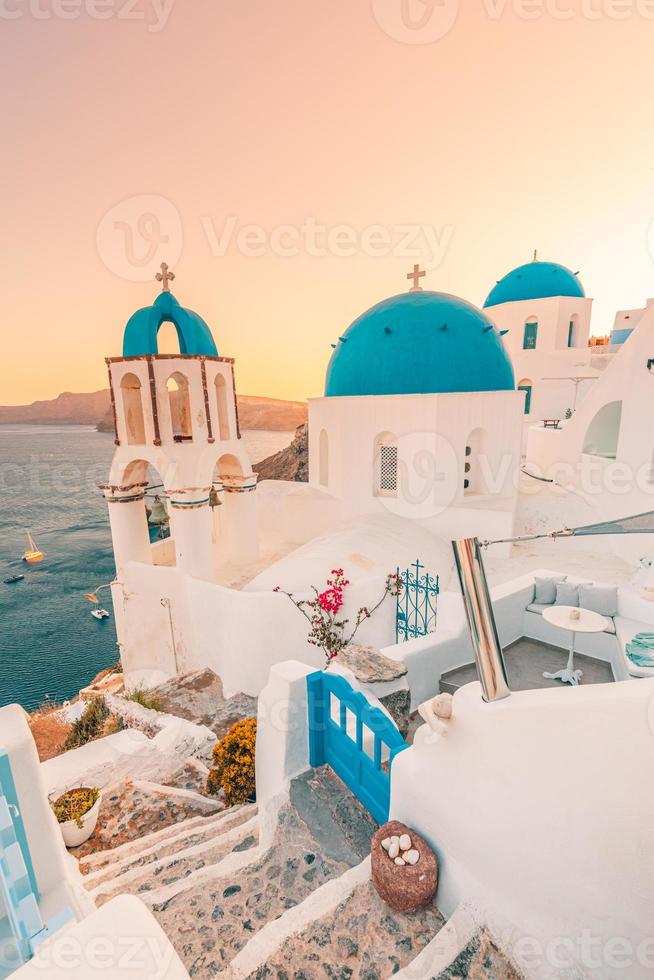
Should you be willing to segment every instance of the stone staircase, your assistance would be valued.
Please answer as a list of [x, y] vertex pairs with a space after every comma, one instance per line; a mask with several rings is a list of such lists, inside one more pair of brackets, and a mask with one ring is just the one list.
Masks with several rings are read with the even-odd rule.
[[[255, 804], [191, 815], [134, 840], [124, 840], [119, 846], [84, 856], [80, 865], [88, 891], [98, 905], [123, 892], [138, 895], [152, 910], [193, 978], [235, 980], [382, 980], [399, 973], [415, 980], [431, 980], [431, 973], [413, 974], [413, 960], [435, 943], [445, 922], [435, 905], [409, 916], [393, 912], [378, 897], [370, 881], [369, 841], [377, 825], [329, 768], [307, 772], [291, 783], [289, 796], [259, 813]], [[460, 963], [474, 964], [474, 972], [435, 972], [434, 977], [508, 978], [518, 976], [508, 972], [482, 972], [483, 962], [490, 962], [487, 946], [472, 945]], [[198, 796], [196, 805], [207, 807], [213, 802]], [[186, 790], [188, 800], [198, 794]]]

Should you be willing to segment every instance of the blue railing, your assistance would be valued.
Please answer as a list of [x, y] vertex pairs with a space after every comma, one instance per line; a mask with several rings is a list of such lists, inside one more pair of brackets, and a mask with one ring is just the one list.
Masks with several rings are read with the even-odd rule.
[[396, 570], [401, 586], [396, 602], [396, 642], [403, 642], [412, 638], [426, 635], [435, 631], [437, 619], [437, 603], [439, 591], [439, 577], [430, 575], [418, 559], [414, 564], [404, 571]]
[[363, 694], [356, 691], [342, 676], [318, 671], [307, 677], [310, 762], [313, 767], [328, 764], [345, 783], [380, 824], [387, 821], [390, 807], [390, 770], [394, 757], [408, 746], [396, 726], [382, 710], [371, 706]]

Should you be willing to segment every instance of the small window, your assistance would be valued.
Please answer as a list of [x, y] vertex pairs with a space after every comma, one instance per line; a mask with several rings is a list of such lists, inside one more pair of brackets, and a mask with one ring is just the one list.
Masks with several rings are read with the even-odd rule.
[[524, 328], [523, 347], [524, 350], [536, 349], [537, 344], [538, 322], [536, 321], [527, 321]]
[[397, 492], [397, 485], [398, 452], [396, 446], [380, 446], [380, 492]]

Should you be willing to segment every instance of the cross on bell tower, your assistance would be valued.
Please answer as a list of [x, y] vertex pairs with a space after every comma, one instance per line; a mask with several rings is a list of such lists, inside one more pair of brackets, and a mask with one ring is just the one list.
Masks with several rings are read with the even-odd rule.
[[162, 272], [157, 273], [155, 277], [158, 282], [162, 283], [162, 292], [169, 292], [169, 282], [175, 280], [175, 272], [169, 271], [169, 267], [166, 262], [162, 262], [160, 267]]
[[406, 278], [413, 281], [413, 284], [410, 290], [411, 292], [418, 291], [422, 291], [422, 288], [419, 283], [420, 279], [426, 276], [426, 272], [424, 270], [420, 270], [419, 264], [414, 264], [413, 271], [407, 274]]

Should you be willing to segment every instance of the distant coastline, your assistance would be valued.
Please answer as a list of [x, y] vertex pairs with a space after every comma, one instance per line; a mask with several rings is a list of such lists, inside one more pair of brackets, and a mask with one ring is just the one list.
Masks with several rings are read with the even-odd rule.
[[[113, 433], [113, 424], [109, 388], [90, 393], [76, 393], [66, 392], [51, 400], [38, 401], [23, 406], [0, 406], [0, 424], [48, 424], [95, 425], [99, 432]], [[237, 395], [240, 425], [243, 430], [292, 431], [307, 420], [307, 403], [300, 401], [290, 401], [260, 396]]]

